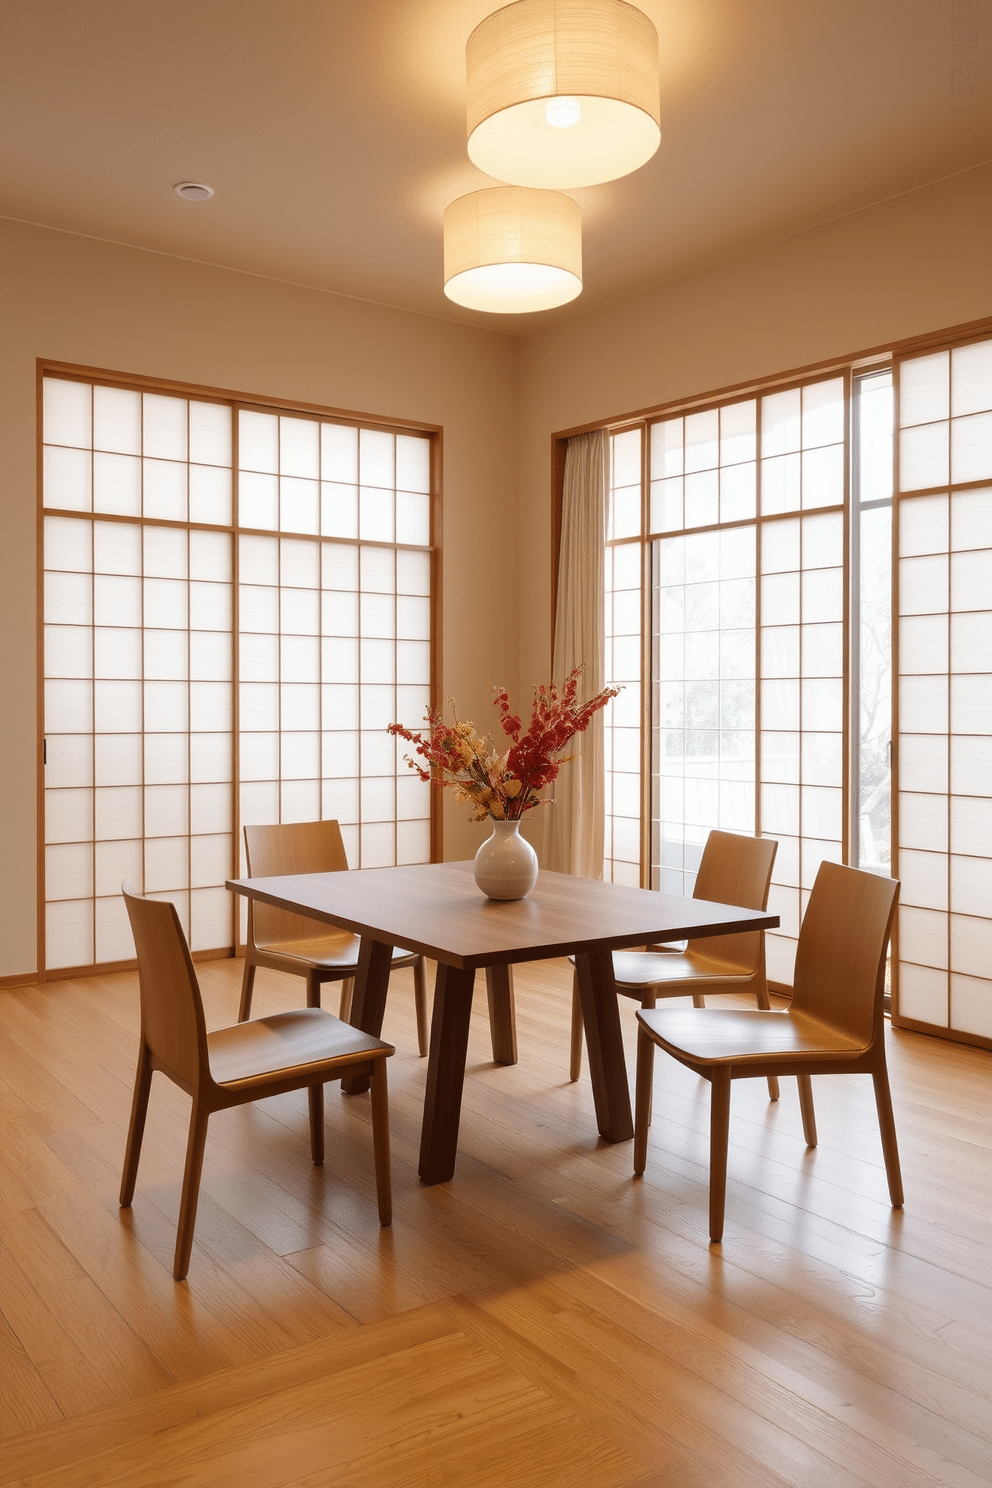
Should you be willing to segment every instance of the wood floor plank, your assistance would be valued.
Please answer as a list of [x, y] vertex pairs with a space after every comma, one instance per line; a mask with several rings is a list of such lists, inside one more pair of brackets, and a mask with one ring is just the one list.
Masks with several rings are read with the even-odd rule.
[[[0, 1267], [14, 1279], [0, 1297], [0, 1485], [315, 1484], [581, 1483], [623, 1488], [987, 1488], [992, 1479], [992, 1269], [989, 1236], [992, 1148], [988, 1109], [992, 1054], [903, 1032], [887, 1036], [908, 1204], [898, 1213], [888, 1203], [870, 1080], [814, 1080], [821, 1145], [805, 1150], [793, 1080], [774, 1106], [756, 1081], [734, 1087], [726, 1235], [721, 1247], [707, 1243], [708, 1086], [660, 1059], [646, 1175], [633, 1181], [630, 1145], [599, 1140], [588, 1077], [567, 1081], [571, 970], [564, 961], [521, 967], [517, 982], [518, 1065], [494, 1066], [484, 998], [471, 1019], [458, 1165], [453, 1182], [426, 1189], [416, 1177], [425, 1082], [409, 988], [390, 989], [386, 1033], [398, 1046], [389, 1066], [395, 1223], [383, 1232], [376, 1221], [368, 1099], [327, 1091], [327, 1163], [310, 1165], [305, 1099], [292, 1095], [218, 1115], [211, 1125], [189, 1281], [170, 1279], [189, 1098], [156, 1075], [134, 1205], [121, 1212], [117, 1196], [138, 1034], [136, 980], [130, 972], [0, 993], [0, 1112], [9, 1135], [0, 1153]], [[241, 964], [219, 961], [200, 967], [209, 1027], [236, 1017]], [[260, 973], [258, 1013], [299, 1005], [300, 981]], [[636, 1035], [632, 1007], [620, 1007], [629, 1067]]]
[[0, 1307], [0, 1441], [36, 1427], [61, 1420], [63, 1412]]
[[[766, 1287], [743, 1303], [728, 1304], [704, 1320], [698, 1308], [671, 1294], [665, 1284], [669, 1272], [658, 1268], [653, 1279], [644, 1263], [631, 1267], [626, 1256], [595, 1267], [596, 1276], [607, 1283], [606, 1309], [626, 1319], [626, 1326], [653, 1338], [652, 1313], [695, 1343], [700, 1336], [735, 1362], [744, 1361], [763, 1383], [766, 1376], [848, 1425], [896, 1453], [921, 1464], [929, 1458], [930, 1472], [954, 1450], [968, 1473], [980, 1475], [992, 1459], [992, 1425], [986, 1392], [975, 1389], [974, 1373], [967, 1389], [958, 1382], [946, 1387], [939, 1372], [920, 1361], [913, 1365], [901, 1354], [820, 1310], [809, 1320], [788, 1290]], [[582, 1281], [583, 1291], [595, 1292], [591, 1267]], [[634, 1303], [629, 1310], [618, 1294]]]
[[[75, 1451], [70, 1467], [75, 1488], [149, 1487], [160, 1482], [165, 1468], [173, 1484], [240, 1485], [250, 1481], [259, 1488], [316, 1483], [399, 1485], [454, 1481], [484, 1485], [511, 1482], [534, 1488], [553, 1482], [611, 1488], [643, 1482], [643, 1471], [630, 1455], [598, 1435], [484, 1347], [461, 1332], [451, 1330], [438, 1338], [397, 1349], [384, 1333], [385, 1349], [375, 1358], [356, 1361], [348, 1353], [287, 1387], [272, 1368], [265, 1395], [247, 1404], [241, 1399], [147, 1435], [105, 1433], [103, 1445], [91, 1430], [91, 1453], [83, 1459]], [[28, 1472], [20, 1463], [20, 1481], [45, 1488], [65, 1480], [65, 1442], [56, 1443], [57, 1462], [50, 1462], [40, 1440]]]

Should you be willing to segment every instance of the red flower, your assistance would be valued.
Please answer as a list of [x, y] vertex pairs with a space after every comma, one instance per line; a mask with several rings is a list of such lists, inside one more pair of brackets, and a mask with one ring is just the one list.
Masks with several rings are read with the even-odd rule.
[[427, 712], [428, 738], [397, 723], [389, 725], [389, 732], [416, 745], [415, 753], [427, 762], [428, 769], [409, 756], [405, 759], [424, 781], [455, 788], [456, 798], [472, 803], [476, 813], [475, 818], [518, 819], [524, 812], [544, 803], [538, 793], [557, 778], [561, 765], [572, 757], [563, 753], [574, 736], [586, 730], [593, 717], [621, 689], [608, 687], [581, 705], [575, 704], [582, 667], [576, 667], [560, 686], [554, 682], [536, 687], [530, 724], [523, 735], [521, 718], [511, 713], [507, 688], [494, 687], [494, 705], [498, 708], [502, 733], [513, 742], [505, 754], [499, 755], [490, 738], [481, 739], [470, 723], [456, 721], [448, 725], [434, 709]]

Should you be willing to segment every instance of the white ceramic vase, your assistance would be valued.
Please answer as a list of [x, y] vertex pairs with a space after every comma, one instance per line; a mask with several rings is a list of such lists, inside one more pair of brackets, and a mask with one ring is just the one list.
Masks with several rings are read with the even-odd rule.
[[508, 821], [493, 821], [493, 834], [481, 844], [474, 861], [474, 875], [477, 886], [487, 897], [499, 900], [517, 900], [525, 897], [537, 881], [539, 867], [537, 855], [530, 843], [519, 834], [520, 820]]

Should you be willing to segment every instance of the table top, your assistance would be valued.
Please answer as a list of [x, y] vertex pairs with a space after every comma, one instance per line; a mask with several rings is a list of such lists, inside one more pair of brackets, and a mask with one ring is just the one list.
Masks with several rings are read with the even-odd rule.
[[694, 936], [776, 928], [780, 922], [774, 914], [607, 883], [541, 870], [535, 888], [521, 901], [493, 901], [475, 886], [472, 861], [230, 880], [227, 889], [435, 959], [450, 966], [468, 969], [685, 939]]

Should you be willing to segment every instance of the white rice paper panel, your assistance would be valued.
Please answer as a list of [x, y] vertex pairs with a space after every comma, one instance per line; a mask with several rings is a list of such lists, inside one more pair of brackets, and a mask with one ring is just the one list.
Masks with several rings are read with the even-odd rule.
[[193, 734], [190, 740], [190, 780], [194, 782], [218, 782], [231, 780], [233, 771], [232, 755], [233, 739], [229, 732]]
[[948, 975], [946, 971], [907, 962], [900, 964], [898, 1000], [898, 1012], [902, 1017], [939, 1027], [948, 1027], [949, 997]]
[[90, 899], [48, 903], [46, 907], [45, 958], [48, 970], [88, 965], [94, 961], [93, 903]]
[[135, 391], [98, 385], [93, 387], [93, 444], [95, 449], [137, 455], [141, 453], [141, 394]]
[[953, 1029], [987, 1038], [992, 1038], [992, 981], [985, 977], [971, 977], [953, 973], [950, 979], [950, 1022]]
[[93, 793], [91, 789], [79, 788], [75, 789], [45, 789], [45, 843], [83, 842], [93, 841]]
[[52, 444], [90, 449], [92, 440], [92, 390], [89, 384], [47, 377], [43, 381], [43, 424], [46, 441]]
[[95, 894], [107, 898], [119, 893], [123, 881], [130, 881], [139, 892], [143, 892], [144, 877], [143, 854], [143, 842], [139, 839], [96, 842], [94, 846], [95, 862]]
[[222, 887], [194, 888], [190, 896], [191, 937], [190, 942], [192, 951], [223, 949], [232, 944], [233, 932], [233, 912], [232, 895]]
[[948, 417], [950, 410], [949, 397], [950, 359], [947, 350], [903, 361], [899, 369], [899, 390], [901, 421], [903, 426], [930, 422]]
[[191, 786], [189, 794], [191, 830], [195, 833], [205, 833], [232, 832], [232, 792], [229, 783], [199, 783]]
[[189, 459], [198, 464], [212, 466], [229, 467], [231, 459], [232, 420], [230, 407], [223, 404], [195, 401], [191, 401], [188, 406], [189, 432]]

